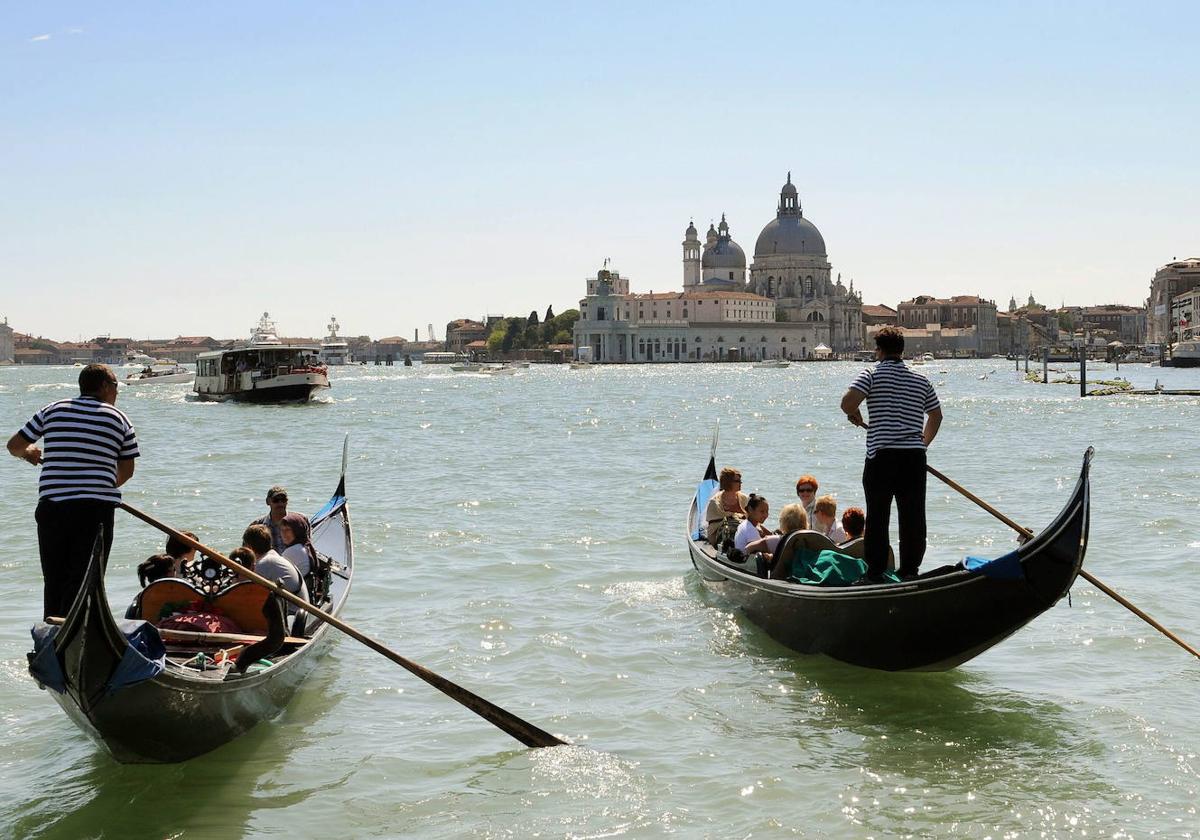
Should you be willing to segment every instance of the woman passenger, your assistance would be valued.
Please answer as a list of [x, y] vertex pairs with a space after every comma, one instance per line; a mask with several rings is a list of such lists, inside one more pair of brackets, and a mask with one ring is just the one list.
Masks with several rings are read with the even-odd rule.
[[709, 499], [705, 512], [705, 520], [707, 524], [707, 539], [710, 544], [717, 545], [726, 519], [738, 521], [745, 518], [746, 512], [745, 507], [749, 500], [748, 496], [741, 491], [742, 478], [740, 472], [730, 467], [724, 467], [719, 474], [719, 491]]
[[297, 568], [305, 582], [310, 597], [316, 604], [325, 590], [324, 576], [316, 550], [311, 540], [311, 524], [305, 516], [295, 513], [288, 513], [281, 522], [280, 529], [281, 538], [285, 545], [283, 556], [292, 562]]
[[748, 517], [739, 525], [734, 538], [734, 547], [746, 554], [762, 553], [768, 561], [780, 540], [780, 535], [771, 533], [763, 524], [769, 516], [769, 505], [765, 497], [750, 493], [746, 508]]

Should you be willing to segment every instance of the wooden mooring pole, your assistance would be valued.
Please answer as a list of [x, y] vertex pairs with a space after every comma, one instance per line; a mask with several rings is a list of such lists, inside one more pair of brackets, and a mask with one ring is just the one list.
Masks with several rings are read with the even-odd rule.
[[1086, 345], [1080, 346], [1080, 398], [1087, 397], [1087, 375], [1086, 371], [1087, 365], [1087, 350]]

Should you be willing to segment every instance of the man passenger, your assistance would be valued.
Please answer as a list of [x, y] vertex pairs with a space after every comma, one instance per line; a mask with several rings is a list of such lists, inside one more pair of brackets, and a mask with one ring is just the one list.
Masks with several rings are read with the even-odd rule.
[[[287, 514], [288, 494], [284, 487], [276, 485], [270, 488], [266, 497], [266, 503], [269, 509], [269, 513], [251, 523], [253, 525], [257, 524], [266, 526], [270, 534], [272, 550], [282, 555], [286, 545], [283, 540], [280, 527], [283, 519]], [[306, 522], [308, 517], [304, 517]]]

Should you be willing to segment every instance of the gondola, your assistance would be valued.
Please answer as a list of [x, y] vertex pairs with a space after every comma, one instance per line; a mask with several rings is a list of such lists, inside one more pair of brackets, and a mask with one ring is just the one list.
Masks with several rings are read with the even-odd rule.
[[[248, 629], [240, 636], [158, 630], [149, 620], [118, 620], [110, 610], [103, 582], [103, 556], [98, 543], [79, 593], [62, 623], [40, 623], [33, 628], [35, 648], [29, 656], [31, 673], [81, 729], [104, 745], [116, 760], [125, 763], [173, 763], [207, 753], [283, 711], [304, 679], [321, 663], [337, 631], [325, 623], [310, 617], [306, 628], [288, 637], [280, 650], [243, 673], [215, 662], [219, 651], [256, 641], [255, 631]], [[311, 519], [314, 546], [331, 561], [320, 607], [336, 617], [341, 613], [350, 590], [353, 571], [353, 547], [345, 486], [346, 451], [343, 447], [342, 474], [333, 496]], [[143, 590], [139, 609], [149, 611], [153, 588], [160, 587], [198, 599], [215, 598], [215, 603], [265, 621], [261, 609], [268, 590], [248, 580], [206, 590], [173, 578], [156, 581]], [[209, 577], [217, 573], [221, 566], [206, 566]], [[257, 610], [247, 610], [247, 604], [257, 604]]]
[[1013, 552], [986, 563], [970, 563], [931, 570], [911, 581], [857, 586], [821, 587], [759, 577], [753, 557], [735, 563], [704, 541], [701, 513], [717, 486], [714, 453], [690, 508], [687, 539], [691, 560], [706, 586], [737, 607], [752, 622], [778, 642], [801, 654], [822, 654], [856, 666], [889, 671], [936, 671], [954, 668], [1001, 642], [1065, 596], [1082, 567], [1087, 544], [1089, 520], [1089, 470], [1093, 449], [1086, 450], [1078, 480], [1064, 508], [1047, 527]]

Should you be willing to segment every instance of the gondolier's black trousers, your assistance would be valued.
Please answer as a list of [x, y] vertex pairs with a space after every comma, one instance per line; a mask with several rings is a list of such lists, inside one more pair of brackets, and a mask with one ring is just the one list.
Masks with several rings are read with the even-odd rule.
[[103, 526], [105, 568], [113, 538], [114, 503], [80, 498], [79, 500], [56, 501], [40, 500], [35, 513], [39, 544], [39, 551], [44, 583], [44, 617], [56, 616], [65, 617], [81, 587], [99, 529]]
[[864, 559], [868, 567], [868, 574], [875, 578], [887, 569], [890, 516], [893, 498], [898, 512], [899, 536], [899, 575], [916, 575], [926, 549], [926, 526], [925, 507], [926, 485], [926, 453], [924, 449], [882, 449], [872, 458], [866, 459], [862, 479], [866, 503], [866, 519], [864, 545]]

